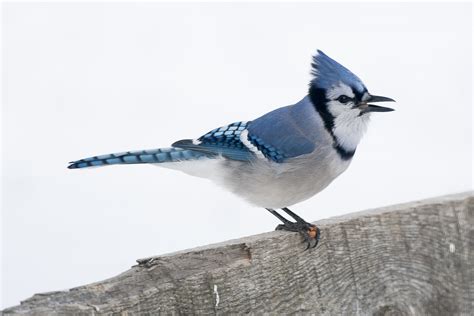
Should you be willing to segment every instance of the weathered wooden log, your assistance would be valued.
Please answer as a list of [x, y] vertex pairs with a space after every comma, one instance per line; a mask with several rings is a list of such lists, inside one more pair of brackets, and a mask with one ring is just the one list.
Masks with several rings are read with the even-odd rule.
[[92, 315], [107, 314], [128, 315], [175, 314], [192, 315], [215, 314], [267, 314], [284, 315], [288, 314], [359, 315], [473, 315], [474, 309], [474, 192], [454, 195], [356, 213], [317, 222], [322, 231], [320, 243], [317, 248], [306, 251], [297, 233], [272, 232], [190, 250], [140, 260], [129, 270], [113, 278], [68, 290], [34, 295], [17, 306], [5, 309], [2, 314], [57, 315]]

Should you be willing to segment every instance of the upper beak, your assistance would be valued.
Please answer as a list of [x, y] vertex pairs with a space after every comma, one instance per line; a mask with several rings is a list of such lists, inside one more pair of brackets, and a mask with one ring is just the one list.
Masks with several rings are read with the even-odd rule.
[[387, 97], [381, 96], [371, 95], [365, 102], [361, 104], [362, 106], [362, 113], [373, 112], [387, 112], [394, 111], [394, 109], [388, 107], [384, 107], [371, 104], [367, 104], [370, 102], [394, 102], [396, 101], [392, 99]]

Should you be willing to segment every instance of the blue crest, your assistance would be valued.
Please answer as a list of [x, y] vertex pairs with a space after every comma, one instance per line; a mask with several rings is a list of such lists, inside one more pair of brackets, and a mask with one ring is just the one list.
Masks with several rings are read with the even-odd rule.
[[312, 70], [312, 74], [314, 77], [311, 84], [318, 88], [327, 89], [337, 85], [341, 82], [351, 87], [360, 93], [362, 93], [367, 90], [362, 81], [354, 74], [346, 68], [319, 50], [318, 49], [317, 54], [313, 57]]

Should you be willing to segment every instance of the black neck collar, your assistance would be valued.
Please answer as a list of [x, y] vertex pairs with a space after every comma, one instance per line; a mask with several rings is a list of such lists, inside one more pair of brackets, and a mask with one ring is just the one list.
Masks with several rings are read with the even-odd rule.
[[315, 109], [320, 115], [324, 123], [326, 129], [333, 139], [333, 146], [339, 155], [342, 160], [349, 160], [355, 155], [355, 150], [348, 150], [343, 147], [339, 143], [333, 131], [334, 127], [334, 117], [329, 111], [327, 106], [327, 102], [329, 101], [326, 97], [325, 90], [314, 87], [311, 83], [309, 90], [309, 96], [312, 103]]

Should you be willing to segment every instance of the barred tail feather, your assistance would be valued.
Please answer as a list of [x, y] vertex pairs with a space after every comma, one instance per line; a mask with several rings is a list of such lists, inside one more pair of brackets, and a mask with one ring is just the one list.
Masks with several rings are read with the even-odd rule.
[[208, 158], [215, 157], [215, 155], [186, 149], [176, 148], [162, 148], [158, 149], [124, 152], [91, 157], [71, 162], [68, 168], [71, 169], [76, 169], [90, 167], [104, 166], [118, 164], [129, 164], [152, 163], [162, 163], [195, 160], [203, 158]]

